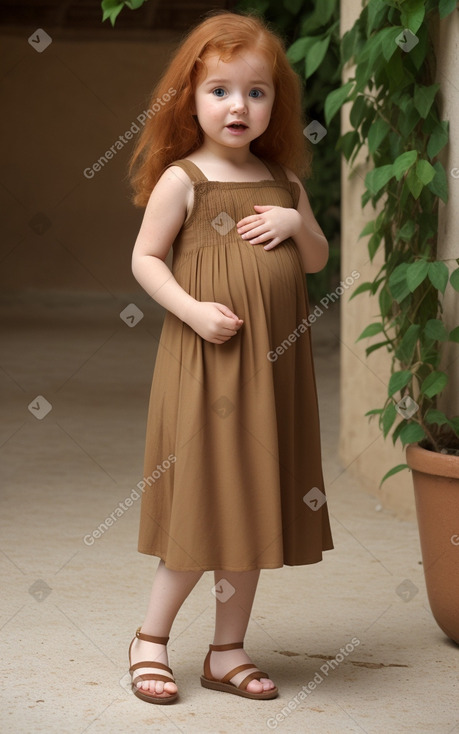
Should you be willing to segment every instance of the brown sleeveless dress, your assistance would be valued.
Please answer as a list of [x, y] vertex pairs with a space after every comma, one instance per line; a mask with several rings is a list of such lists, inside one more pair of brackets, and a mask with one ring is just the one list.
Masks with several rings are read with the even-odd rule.
[[299, 184], [289, 181], [280, 165], [262, 160], [273, 178], [255, 182], [219, 182], [207, 180], [196, 165], [185, 159], [172, 162], [186, 171], [194, 186], [194, 206], [173, 244], [172, 273], [183, 289], [198, 300], [224, 304], [245, 322], [237, 334], [221, 346], [207, 342], [171, 312], [166, 313], [156, 359], [148, 413], [138, 552], [159, 556], [173, 570], [215, 570], [241, 571], [321, 562], [322, 552], [333, 547], [323, 480], [317, 395], [309, 328], [297, 330], [310, 313], [302, 260], [294, 241], [289, 238], [270, 251], [244, 241], [237, 232], [237, 221], [255, 212], [253, 205], [272, 205], [297, 208]]

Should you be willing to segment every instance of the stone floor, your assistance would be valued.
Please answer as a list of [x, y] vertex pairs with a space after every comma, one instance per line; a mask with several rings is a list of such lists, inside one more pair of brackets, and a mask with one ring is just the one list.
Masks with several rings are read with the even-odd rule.
[[[321, 421], [323, 462], [335, 549], [326, 553], [322, 564], [262, 571], [245, 645], [261, 669], [267, 669], [281, 691], [277, 700], [257, 702], [201, 688], [199, 678], [207, 647], [212, 638], [214, 604], [212, 572], [205, 573], [181, 609], [172, 629], [169, 654], [180, 691], [180, 702], [169, 707], [148, 705], [130, 694], [127, 672], [127, 647], [143, 617], [157, 559], [136, 551], [139, 505], [136, 501], [97, 539], [92, 533], [131, 492], [141, 477], [146, 408], [162, 312], [153, 302], [138, 295], [108, 299], [85, 295], [27, 295], [18, 300], [3, 299], [1, 378], [4, 398], [1, 434], [1, 627], [3, 674], [0, 725], [1, 733], [44, 732], [123, 734], [142, 731], [186, 734], [248, 732], [314, 732], [318, 734], [459, 733], [458, 648], [441, 633], [432, 618], [427, 601], [416, 524], [397, 520], [380, 506], [376, 488], [364, 492], [337, 458], [338, 425], [339, 311], [331, 309], [312, 328]], [[131, 305], [132, 301], [144, 314], [142, 320]]]

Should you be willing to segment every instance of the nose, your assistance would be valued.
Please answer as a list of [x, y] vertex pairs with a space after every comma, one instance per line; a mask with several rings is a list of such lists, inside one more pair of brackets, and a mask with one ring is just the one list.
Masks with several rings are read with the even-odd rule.
[[239, 94], [233, 96], [230, 107], [230, 111], [237, 113], [242, 111], [246, 111], [246, 105], [243, 96]]

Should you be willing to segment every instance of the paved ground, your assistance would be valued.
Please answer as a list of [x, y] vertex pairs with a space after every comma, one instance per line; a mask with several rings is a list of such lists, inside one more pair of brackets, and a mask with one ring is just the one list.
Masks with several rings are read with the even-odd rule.
[[249, 652], [279, 685], [280, 697], [262, 703], [203, 689], [198, 678], [212, 634], [214, 605], [212, 573], [206, 572], [181, 609], [172, 630], [169, 654], [181, 694], [180, 703], [167, 707], [152, 706], [133, 697], [127, 685], [127, 648], [137, 626], [141, 623], [157, 559], [136, 552], [139, 506], [135, 501], [99, 539], [90, 535], [132, 491], [141, 476], [146, 408], [162, 310], [135, 295], [134, 299], [145, 317], [132, 329], [118, 317], [132, 299], [42, 296], [4, 304], [2, 381], [4, 417], [1, 432], [1, 568], [3, 579], [0, 605], [3, 670], [0, 727], [2, 732], [126, 733], [143, 731], [189, 734], [247, 732], [316, 732], [320, 734], [459, 733], [458, 647], [445, 638], [434, 622], [426, 598], [416, 524], [400, 521], [379, 508], [376, 485], [373, 496], [363, 491], [337, 459], [338, 424], [339, 312], [331, 309], [312, 327], [321, 418], [324, 468], [335, 547], [319, 565], [263, 571], [245, 644]]

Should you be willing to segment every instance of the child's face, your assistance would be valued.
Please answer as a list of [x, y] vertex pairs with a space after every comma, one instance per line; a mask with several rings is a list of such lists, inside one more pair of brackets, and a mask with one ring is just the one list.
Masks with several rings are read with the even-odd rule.
[[[267, 61], [263, 55], [254, 52], [242, 51], [227, 62], [221, 61], [216, 53], [205, 58], [207, 73], [198, 83], [195, 92], [195, 113], [204, 133], [205, 143], [212, 143], [225, 148], [242, 148], [261, 135], [268, 127], [275, 95], [271, 71]], [[233, 122], [244, 123], [242, 127], [230, 127]]]

